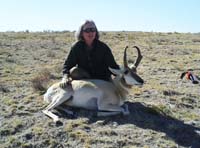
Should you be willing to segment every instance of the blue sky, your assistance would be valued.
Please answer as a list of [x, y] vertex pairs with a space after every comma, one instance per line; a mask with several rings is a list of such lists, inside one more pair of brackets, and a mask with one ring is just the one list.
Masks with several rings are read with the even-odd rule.
[[94, 20], [99, 30], [104, 31], [126, 31], [171, 32], [191, 32], [193, 33], [200, 32], [200, 0], [0, 0], [0, 31], [22, 31], [26, 30], [33, 31], [40, 31], [49, 30], [60, 31], [67, 30], [72, 31], [77, 30], [81, 23], [86, 19], [90, 19]]

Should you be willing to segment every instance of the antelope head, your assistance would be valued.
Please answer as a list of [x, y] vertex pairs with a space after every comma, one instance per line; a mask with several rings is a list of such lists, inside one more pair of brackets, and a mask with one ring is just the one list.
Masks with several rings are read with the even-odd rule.
[[144, 81], [143, 80], [137, 73], [137, 68], [140, 62], [141, 62], [142, 56], [140, 50], [137, 46], [135, 46], [133, 47], [137, 49], [138, 56], [134, 64], [132, 65], [134, 66], [129, 67], [128, 64], [126, 51], [128, 47], [127, 45], [124, 50], [124, 56], [123, 60], [124, 64], [124, 69], [117, 70], [115, 69], [109, 68], [111, 72], [117, 75], [118, 76], [120, 76], [121, 80], [121, 81], [124, 85], [128, 87], [128, 86], [131, 87], [133, 85], [143, 85]]

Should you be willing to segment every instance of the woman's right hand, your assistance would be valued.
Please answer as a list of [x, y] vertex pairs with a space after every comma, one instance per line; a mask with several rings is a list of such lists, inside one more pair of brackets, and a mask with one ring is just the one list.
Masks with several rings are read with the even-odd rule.
[[64, 75], [63, 76], [61, 83], [58, 85], [62, 88], [66, 88], [68, 84], [69, 86], [71, 82], [71, 81], [68, 75], [66, 74]]

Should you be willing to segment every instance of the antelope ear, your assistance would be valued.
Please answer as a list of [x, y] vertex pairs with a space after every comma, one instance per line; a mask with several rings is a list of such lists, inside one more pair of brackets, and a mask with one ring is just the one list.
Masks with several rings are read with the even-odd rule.
[[120, 69], [114, 69], [110, 67], [109, 66], [109, 70], [115, 75], [119, 75], [123, 73]]

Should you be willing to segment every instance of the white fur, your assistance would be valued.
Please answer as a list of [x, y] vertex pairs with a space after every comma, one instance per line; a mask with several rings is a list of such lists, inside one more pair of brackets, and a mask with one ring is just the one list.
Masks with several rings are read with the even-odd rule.
[[[109, 68], [111, 71], [117, 75], [111, 82], [100, 80], [95, 79], [85, 80], [73, 80], [71, 84], [72, 84], [72, 89], [71, 87], [67, 87], [63, 89], [59, 87], [59, 83], [57, 83], [51, 86], [47, 91], [44, 96], [44, 101], [50, 103], [42, 112], [54, 119], [55, 123], [59, 120], [58, 116], [57, 116], [50, 111], [55, 108], [64, 103], [69, 106], [85, 108], [86, 109], [96, 110], [101, 111], [110, 111], [110, 113], [108, 112], [104, 114], [105, 113], [100, 113], [98, 114], [102, 116], [107, 115], [112, 115], [118, 113], [129, 114], [128, 107], [127, 105], [124, 109], [122, 106], [123, 105], [125, 100], [128, 93], [128, 88], [121, 83], [121, 79], [123, 75], [124, 75], [122, 70], [118, 70], [110, 68]], [[125, 77], [125, 81], [130, 85], [136, 84], [140, 84], [129, 74], [127, 76], [123, 76]]]

